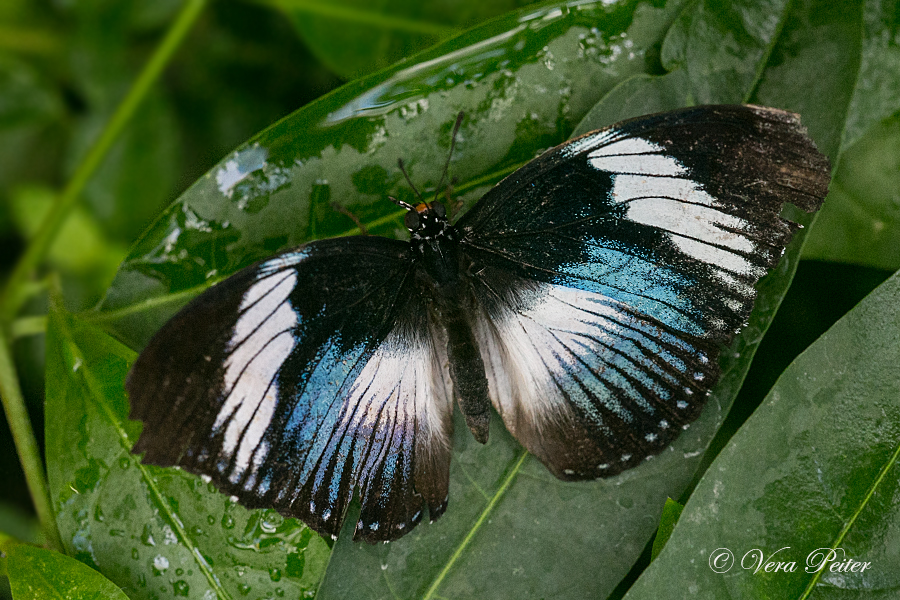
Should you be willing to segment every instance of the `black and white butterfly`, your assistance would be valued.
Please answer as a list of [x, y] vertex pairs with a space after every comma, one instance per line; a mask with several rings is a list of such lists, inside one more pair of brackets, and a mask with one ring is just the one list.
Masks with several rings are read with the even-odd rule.
[[487, 442], [491, 405], [520, 443], [561, 480], [582, 480], [615, 475], [662, 451], [699, 413], [719, 374], [718, 357], [747, 320], [756, 297], [755, 283], [778, 262], [797, 225], [779, 216], [785, 202], [811, 213], [821, 206], [829, 181], [829, 166], [791, 112], [751, 106], [707, 106], [642, 117], [590, 133], [548, 151], [502, 181], [453, 225], [439, 201], [406, 205], [410, 242], [363, 236], [313, 241], [243, 270], [197, 297], [156, 334], [134, 365], [127, 382], [132, 416], [145, 424], [134, 450], [149, 464], [176, 465], [205, 476], [249, 507], [272, 507], [335, 537], [357, 489], [362, 507], [354, 539], [391, 541], [410, 531], [424, 515], [436, 520], [447, 508], [453, 402], [457, 401], [476, 440]]

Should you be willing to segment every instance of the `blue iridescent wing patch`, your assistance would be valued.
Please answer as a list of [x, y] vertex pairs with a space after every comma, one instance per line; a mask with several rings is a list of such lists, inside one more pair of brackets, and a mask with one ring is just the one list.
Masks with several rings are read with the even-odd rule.
[[797, 225], [779, 216], [786, 201], [811, 212], [820, 206], [828, 185], [828, 163], [807, 138], [795, 114], [745, 105], [688, 109], [628, 121], [578, 138], [543, 154], [496, 186], [457, 224], [463, 237], [461, 247], [472, 263], [475, 294], [481, 309], [475, 329], [489, 380], [493, 404], [514, 436], [562, 479], [582, 479], [613, 475], [663, 450], [684, 426], [697, 418], [708, 393], [718, 379], [718, 355], [748, 319], [756, 294], [755, 284], [779, 260]]
[[257, 264], [216, 286], [187, 306], [155, 336], [133, 366], [127, 385], [131, 401], [131, 418], [144, 421], [144, 430], [133, 451], [144, 454], [144, 463], [181, 466], [188, 471], [209, 476], [221, 491], [235, 495], [248, 507], [270, 507], [303, 520], [316, 530], [336, 537], [356, 488], [363, 504], [355, 537], [371, 541], [395, 539], [415, 527], [427, 507], [432, 521], [446, 509], [452, 406], [444, 355], [421, 297], [414, 290], [407, 244], [387, 239], [358, 237], [316, 242]]

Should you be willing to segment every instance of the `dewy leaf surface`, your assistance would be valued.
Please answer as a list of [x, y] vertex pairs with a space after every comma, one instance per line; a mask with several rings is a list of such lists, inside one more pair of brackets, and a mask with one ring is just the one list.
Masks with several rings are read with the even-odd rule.
[[179, 596], [203, 598], [240, 598], [253, 591], [299, 597], [315, 589], [329, 557], [328, 545], [302, 524], [269, 511], [248, 512], [203, 482], [176, 469], [160, 469], [142, 465], [129, 451], [141, 425], [126, 420], [128, 409], [122, 383], [134, 353], [96, 329], [55, 310], [50, 315], [47, 338], [46, 445], [49, 484], [61, 536], [68, 554], [99, 570], [134, 599]]
[[[896, 598], [900, 588], [900, 505], [895, 501], [900, 490], [900, 378], [896, 375], [900, 357], [900, 274], [895, 274], [800, 355], [778, 381], [764, 402], [713, 463], [688, 502], [664, 550], [625, 597], [629, 600], [658, 598], [779, 599]], [[757, 570], [760, 551], [767, 559], [784, 547], [773, 560], [797, 563], [794, 572]], [[865, 570], [831, 571], [831, 564], [848, 560], [871, 563]], [[721, 555], [720, 571], [731, 563], [720, 549], [729, 549], [735, 560], [725, 573], [716, 573], [709, 567], [711, 554]], [[836, 548], [835, 560], [817, 573], [822, 558], [812, 553]]]

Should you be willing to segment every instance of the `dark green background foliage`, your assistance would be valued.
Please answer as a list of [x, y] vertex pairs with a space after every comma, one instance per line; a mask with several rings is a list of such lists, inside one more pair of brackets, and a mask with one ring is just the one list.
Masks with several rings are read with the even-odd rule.
[[[4, 327], [43, 454], [63, 553], [18, 543], [41, 540], [8, 426], [0, 432], [0, 545], [14, 598], [41, 598], [53, 593], [110, 598], [586, 598], [893, 598], [900, 592], [897, 488], [900, 445], [900, 283], [892, 273], [900, 267], [900, 15], [895, 0], [578, 1], [537, 4], [515, 0], [384, 1], [262, 0], [208, 5], [87, 185], [32, 280], [10, 291], [28, 299]], [[349, 529], [334, 544], [272, 511], [247, 511], [196, 478], [176, 470], [144, 467], [129, 452], [141, 425], [130, 421], [122, 383], [130, 362], [156, 328], [198, 292], [257, 259], [311, 239], [359, 233], [337, 204], [354, 214], [375, 234], [403, 237], [402, 215], [386, 196], [412, 197], [395, 166], [404, 157], [419, 188], [436, 186], [457, 111], [467, 112], [451, 167], [463, 209], [505, 176], [551, 145], [627, 117], [698, 103], [749, 102], [799, 111], [810, 134], [835, 167], [830, 196], [818, 217], [799, 216], [805, 227], [777, 269], [759, 284], [760, 296], [748, 326], [722, 359], [723, 376], [700, 419], [657, 459], [609, 481], [559, 483], [494, 421], [489, 444], [481, 446], [457, 423], [449, 509], [444, 518], [386, 546], [350, 543]], [[0, 5], [0, 270], [5, 279], [183, 5], [174, 0], [152, 2], [7, 0]], [[737, 566], [724, 576], [706, 564], [714, 549], [777, 551], [800, 566], [795, 573], [755, 573]], [[805, 573], [803, 560], [814, 549], [832, 547], [873, 565], [865, 573]], [[665, 512], [663, 535], [652, 544], [668, 496], [685, 506]]]

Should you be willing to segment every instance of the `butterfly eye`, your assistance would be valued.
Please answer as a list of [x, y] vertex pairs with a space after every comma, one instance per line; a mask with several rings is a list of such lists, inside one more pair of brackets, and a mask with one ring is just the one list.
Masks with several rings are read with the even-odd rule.
[[442, 203], [438, 202], [433, 202], [431, 205], [432, 210], [437, 217], [442, 218], [446, 218], [446, 208]]
[[411, 210], [406, 213], [404, 221], [405, 221], [405, 225], [410, 231], [414, 231], [418, 228], [420, 224], [420, 220], [419, 215], [415, 210]]

